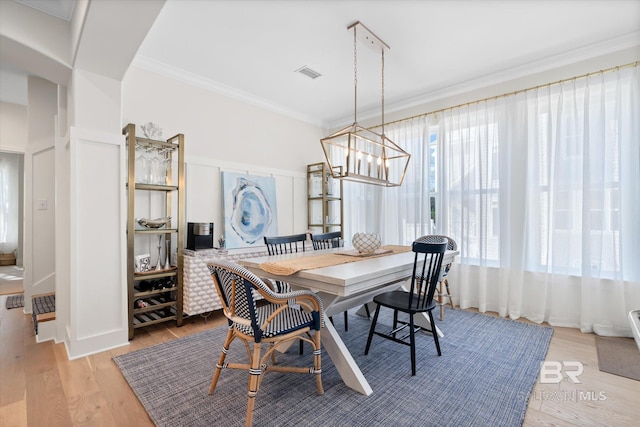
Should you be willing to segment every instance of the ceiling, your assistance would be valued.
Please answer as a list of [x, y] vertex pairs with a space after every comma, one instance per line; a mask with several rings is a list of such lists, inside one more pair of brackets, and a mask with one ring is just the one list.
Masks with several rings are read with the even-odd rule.
[[72, 16], [73, 10], [75, 6], [76, 0], [14, 0], [14, 1], [33, 8], [66, 21], [70, 21]]
[[[390, 112], [435, 99], [441, 94], [463, 91], [586, 59], [625, 48], [640, 47], [640, 0], [613, 0], [409, 1], [238, 1], [168, 0], [139, 50], [133, 64], [181, 79], [232, 97], [326, 127], [354, 121], [354, 52], [353, 33], [346, 27], [359, 20], [391, 47], [385, 54], [384, 82], [386, 111]], [[357, 42], [358, 119], [379, 114], [381, 102], [381, 61], [380, 52]], [[295, 71], [306, 65], [322, 75], [313, 80]], [[38, 1], [66, 8], [72, 0]], [[72, 9], [59, 12], [58, 17], [71, 16]], [[32, 4], [38, 0], [19, 0], [24, 4]]]

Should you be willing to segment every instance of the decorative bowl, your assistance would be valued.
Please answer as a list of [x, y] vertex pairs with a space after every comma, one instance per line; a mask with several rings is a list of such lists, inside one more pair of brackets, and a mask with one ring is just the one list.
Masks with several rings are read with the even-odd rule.
[[159, 228], [164, 226], [171, 223], [171, 216], [163, 218], [151, 219], [143, 218], [137, 219], [138, 224], [146, 228]]
[[352, 238], [352, 246], [356, 249], [361, 253], [372, 253], [376, 251], [381, 245], [381, 236], [377, 233], [355, 233]]

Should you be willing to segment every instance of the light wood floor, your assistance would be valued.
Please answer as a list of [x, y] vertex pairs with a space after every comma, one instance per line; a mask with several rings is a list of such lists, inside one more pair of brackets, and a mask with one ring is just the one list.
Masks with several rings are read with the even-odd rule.
[[13, 265], [11, 266], [0, 266], [0, 295], [7, 295], [21, 293], [24, 291], [23, 286], [23, 271], [22, 267]]
[[[2, 296], [0, 302], [0, 427], [19, 426], [149, 426], [153, 424], [111, 358], [118, 355], [224, 324], [224, 319], [218, 314], [209, 318], [207, 322], [197, 316], [187, 320], [182, 328], [163, 325], [140, 330], [128, 346], [71, 361], [67, 360], [64, 345], [50, 342], [35, 344], [30, 317], [18, 309], [7, 310], [4, 306], [6, 297]], [[637, 426], [640, 419], [640, 382], [598, 371], [594, 334], [581, 334], [578, 330], [556, 327], [547, 357], [548, 361], [581, 361], [584, 365], [584, 372], [579, 378], [582, 384], [575, 384], [567, 379], [559, 384], [537, 384], [530, 399], [524, 426]], [[599, 400], [584, 400], [585, 396], [599, 397], [606, 397]]]

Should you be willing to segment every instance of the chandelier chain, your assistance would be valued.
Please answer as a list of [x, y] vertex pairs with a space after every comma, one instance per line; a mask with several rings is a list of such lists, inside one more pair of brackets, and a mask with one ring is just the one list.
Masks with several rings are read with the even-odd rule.
[[384, 94], [385, 90], [384, 81], [385, 81], [384, 74], [384, 67], [385, 63], [384, 58], [384, 48], [382, 48], [381, 51], [381, 61], [382, 65], [381, 80], [382, 80], [381, 85], [381, 90], [382, 88], [381, 95], [381, 103], [382, 109], [381, 113], [382, 125], [382, 134], [384, 137]]
[[357, 123], [357, 43], [356, 28], [354, 25], [354, 32], [353, 30], [354, 36], [354, 123]]
[[[354, 91], [354, 123], [320, 140], [326, 161], [333, 177], [338, 179], [388, 187], [396, 187], [401, 185], [405, 177], [411, 155], [400, 146], [389, 139], [384, 133], [385, 69], [385, 51], [388, 46], [359, 21], [346, 28], [353, 31], [353, 61], [354, 73], [353, 77]], [[381, 134], [362, 127], [357, 124], [358, 66], [358, 43], [366, 45], [381, 53], [381, 80], [382, 130]]]

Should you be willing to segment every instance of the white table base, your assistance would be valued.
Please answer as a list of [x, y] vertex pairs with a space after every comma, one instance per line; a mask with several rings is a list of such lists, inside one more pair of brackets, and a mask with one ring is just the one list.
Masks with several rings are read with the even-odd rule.
[[325, 313], [325, 327], [322, 333], [321, 340], [324, 347], [339, 373], [345, 384], [349, 387], [367, 396], [371, 394], [373, 391], [351, 354]]

